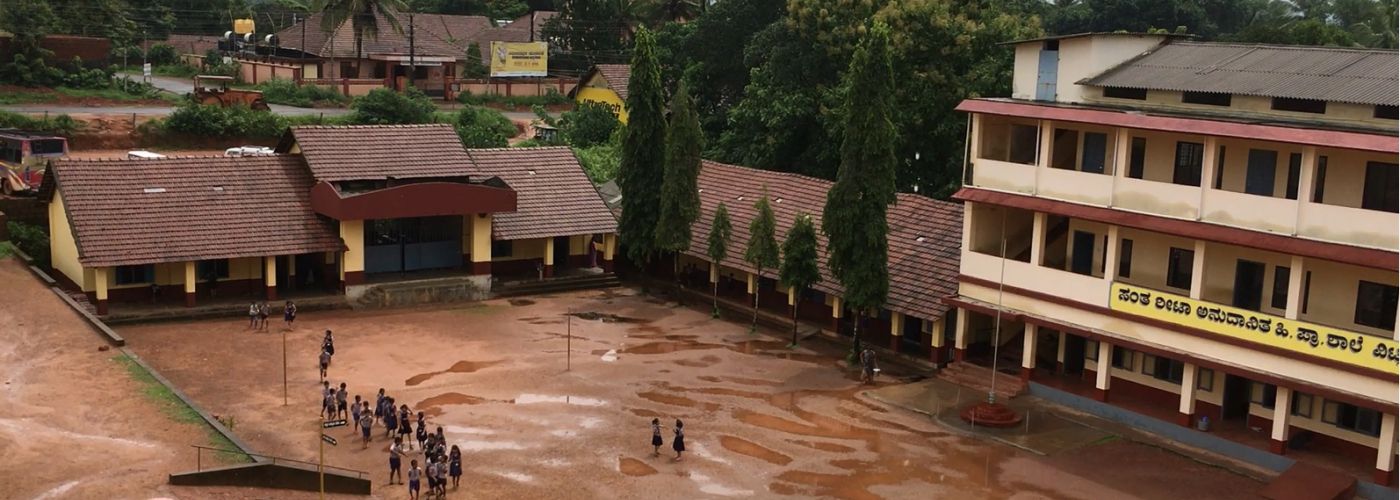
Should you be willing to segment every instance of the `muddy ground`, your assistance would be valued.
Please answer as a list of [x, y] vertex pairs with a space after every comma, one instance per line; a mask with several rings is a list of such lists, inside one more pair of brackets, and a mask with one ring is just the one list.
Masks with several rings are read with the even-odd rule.
[[[347, 383], [351, 394], [371, 398], [379, 388], [425, 415], [464, 451], [466, 471], [458, 497], [577, 498], [816, 497], [869, 498], [1236, 498], [1253, 494], [1259, 483], [1149, 446], [1114, 439], [1048, 458], [951, 432], [922, 415], [881, 405], [861, 396], [862, 388], [837, 360], [839, 352], [786, 349], [776, 337], [749, 335], [746, 323], [710, 320], [708, 314], [619, 290], [407, 310], [307, 313], [286, 333], [276, 317], [268, 332], [250, 332], [244, 319], [121, 327], [134, 349], [213, 413], [234, 417], [236, 433], [261, 452], [302, 460], [316, 460], [321, 432], [317, 355], [323, 329], [334, 329], [337, 346], [329, 380]], [[340, 444], [325, 450], [329, 464], [371, 472], [376, 498], [407, 498], [406, 486], [387, 484], [387, 440], [378, 426], [367, 449], [347, 427], [328, 431]], [[678, 463], [670, 451], [672, 423], [679, 418], [685, 421], [688, 453]], [[651, 456], [649, 420], [661, 418], [667, 440], [660, 457]], [[287, 347], [287, 404], [283, 406], [283, 338]], [[594, 313], [575, 317], [566, 323], [567, 311]]]

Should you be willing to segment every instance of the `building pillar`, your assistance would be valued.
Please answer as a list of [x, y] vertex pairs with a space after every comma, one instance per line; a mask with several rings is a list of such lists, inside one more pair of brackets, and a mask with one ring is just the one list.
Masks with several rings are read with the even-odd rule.
[[1204, 240], [1196, 240], [1194, 246], [1192, 274], [1192, 280], [1190, 285], [1189, 294], [1190, 298], [1200, 300], [1202, 296], [1205, 278], [1206, 256], [1205, 257], [1206, 245]]
[[546, 242], [543, 259], [543, 277], [552, 277], [555, 263], [554, 260], [554, 239], [546, 237], [544, 242]]
[[339, 222], [342, 240], [347, 248], [339, 255], [340, 278], [341, 290], [343, 291], [349, 286], [354, 286], [363, 284], [365, 280], [364, 220], [343, 220]]
[[1108, 228], [1106, 244], [1103, 254], [1103, 278], [1107, 283], [1111, 284], [1117, 276], [1118, 272], [1120, 241], [1120, 230], [1119, 226], [1113, 225]]
[[715, 263], [711, 262], [709, 266], [709, 282], [712, 284], [717, 284], [719, 281], [719, 265]]
[[1057, 374], [1064, 374], [1064, 365], [1066, 354], [1067, 333], [1063, 331], [1059, 331], [1057, 337], [1057, 342], [1056, 365], [1055, 369]]
[[789, 307], [789, 311], [790, 315], [794, 317], [796, 316], [797, 300], [796, 287], [788, 287], [787, 292], [787, 302]]
[[890, 343], [889, 348], [893, 351], [898, 352], [898, 346], [903, 330], [905, 317], [902, 313], [891, 311], [890, 322]]
[[1179, 406], [1178, 423], [1186, 427], [1190, 427], [1195, 416], [1198, 369], [1193, 363], [1184, 363], [1183, 370], [1183, 377], [1180, 389], [1180, 399]]
[[1277, 386], [1273, 414], [1270, 448], [1271, 452], [1281, 455], [1286, 454], [1287, 441], [1289, 437], [1289, 424], [1292, 390], [1285, 387]]
[[[929, 328], [930, 340], [930, 361], [937, 365], [947, 362], [942, 353], [946, 343], [944, 336], [944, 326], [947, 316], [946, 312], [944, 317], [932, 322]], [[956, 309], [950, 309], [949, 313], [955, 313]], [[924, 322], [929, 320], [920, 320]]]
[[1110, 343], [1100, 340], [1098, 346], [1098, 356], [1096, 370], [1096, 382], [1094, 394], [1095, 399], [1101, 402], [1107, 402], [1111, 379], [1110, 369], [1111, 371], [1112, 346]]
[[471, 275], [489, 275], [492, 271], [492, 245], [491, 232], [492, 214], [481, 213], [473, 216], [472, 223]]
[[1022, 360], [1020, 373], [1020, 377], [1023, 382], [1029, 382], [1032, 378], [1036, 360], [1037, 338], [1038, 330], [1036, 326], [1027, 322], [1024, 326]]
[[196, 282], [197, 278], [196, 273], [196, 263], [193, 261], [184, 262], [184, 295], [186, 307], [194, 307], [196, 304]]
[[1300, 256], [1292, 256], [1290, 263], [1287, 302], [1285, 310], [1285, 319], [1297, 320], [1301, 312], [1300, 310], [1302, 302], [1303, 291], [1303, 282], [1306, 275], [1305, 260]]
[[841, 297], [832, 295], [831, 297], [832, 301], [831, 309], [832, 308], [831, 317], [831, 327], [833, 331], [838, 334], [840, 333], [840, 319], [843, 313], [842, 310], [843, 309]]
[[97, 315], [102, 316], [108, 314], [108, 272], [109, 268], [105, 267], [94, 268], [95, 282], [96, 287], [95, 294]]
[[758, 285], [757, 280], [757, 276], [753, 273], [746, 273], [746, 282], [747, 286], [746, 290], [748, 303], [751, 304], [755, 303]]
[[955, 336], [953, 349], [954, 361], [960, 362], [965, 360], [965, 352], [968, 342], [968, 324], [970, 311], [966, 310], [960, 310], [955, 323]]
[[1217, 172], [1218, 154], [1218, 138], [1215, 136], [1205, 136], [1203, 142], [1202, 171], [1200, 188], [1196, 213], [1196, 220], [1202, 220], [1204, 213], [1204, 200], [1207, 190], [1213, 189], [1215, 178], [1221, 173]]
[[1397, 420], [1395, 413], [1382, 413], [1380, 434], [1377, 447], [1377, 455], [1376, 468], [1373, 478], [1374, 482], [1380, 485], [1389, 487], [1394, 486], [1392, 478], [1394, 474], [1396, 463], [1396, 442]]
[[1296, 235], [1301, 226], [1301, 213], [1303, 204], [1311, 202], [1315, 177], [1317, 150], [1315, 146], [1308, 146], [1303, 149], [1296, 195], [1297, 211], [1292, 234]]
[[603, 268], [605, 272], [614, 272], [614, 256], [617, 244], [617, 237], [615, 233], [605, 233], [603, 236], [604, 249], [603, 250]]
[[277, 256], [266, 256], [264, 259], [264, 272], [266, 296], [266, 300], [271, 301], [277, 300], [277, 280], [276, 276], [277, 264]]
[[287, 263], [287, 267], [288, 281], [287, 285], [291, 290], [295, 290], [298, 280], [296, 279], [297, 267], [296, 263], [297, 259], [297, 255], [286, 255]]
[[1043, 212], [1035, 212], [1033, 218], [1032, 235], [1030, 253], [1030, 263], [1034, 266], [1041, 266], [1043, 263], [1043, 251], [1045, 244], [1046, 226], [1047, 214]]

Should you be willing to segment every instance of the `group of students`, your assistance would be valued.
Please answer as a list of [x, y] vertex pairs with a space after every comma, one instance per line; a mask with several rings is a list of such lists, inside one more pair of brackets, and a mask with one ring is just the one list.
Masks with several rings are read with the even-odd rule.
[[[266, 331], [270, 312], [270, 305], [266, 301], [262, 302], [251, 302], [248, 309], [249, 324], [248, 328], [257, 331]], [[286, 329], [291, 329], [295, 320], [297, 312], [296, 305], [291, 301], [286, 301], [284, 307], [284, 324]]]
[[449, 477], [453, 487], [457, 489], [462, 473], [462, 455], [458, 446], [452, 445], [449, 451], [443, 428], [437, 425], [435, 431], [429, 432], [425, 412], [416, 412], [416, 433], [412, 424], [415, 415], [406, 404], [400, 405], [381, 388], [378, 394], [375, 408], [371, 414], [365, 401], [365, 412], [360, 416], [367, 443], [371, 426], [378, 420], [385, 428], [385, 437], [392, 437], [393, 443], [389, 449], [389, 484], [404, 484], [402, 465], [403, 457], [414, 450], [413, 443], [416, 438], [420, 452], [424, 455], [426, 470], [420, 467], [417, 459], [410, 460], [407, 484], [411, 498], [417, 499], [421, 488], [421, 477], [426, 476], [430, 495], [445, 496]]
[[[679, 461], [682, 459], [682, 453], [685, 451], [683, 423], [680, 419], [676, 419], [673, 431], [674, 436], [672, 444], [672, 448], [676, 455], [674, 460]], [[652, 431], [652, 439], [651, 443], [654, 448], [653, 456], [659, 456], [659, 448], [664, 444], [661, 427], [658, 418], [653, 418], [651, 423]]]

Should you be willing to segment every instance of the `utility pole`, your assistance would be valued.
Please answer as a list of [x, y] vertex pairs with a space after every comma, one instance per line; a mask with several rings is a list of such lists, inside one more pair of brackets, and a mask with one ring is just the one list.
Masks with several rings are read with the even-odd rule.
[[535, 10], [530, 11], [529, 41], [534, 43], [535, 39]]
[[409, 66], [410, 66], [408, 78], [407, 77], [408, 86], [413, 86], [413, 82], [416, 75], [415, 44], [415, 39], [414, 12], [410, 11], [409, 16], [410, 25], [409, 28]]

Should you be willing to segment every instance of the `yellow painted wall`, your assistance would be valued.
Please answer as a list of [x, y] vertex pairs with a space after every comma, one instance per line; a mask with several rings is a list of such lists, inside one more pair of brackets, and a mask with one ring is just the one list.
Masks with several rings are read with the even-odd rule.
[[1230, 107], [1185, 103], [1181, 101], [1182, 93], [1178, 91], [1148, 90], [1146, 100], [1125, 99], [1103, 97], [1101, 87], [1082, 86], [1084, 99], [1088, 102], [1123, 106], [1146, 107], [1176, 111], [1214, 113], [1239, 113], [1244, 112], [1255, 115], [1313, 121], [1324, 121], [1338, 124], [1388, 128], [1392, 130], [1396, 129], [1396, 121], [1374, 118], [1374, 106], [1347, 103], [1329, 102], [1325, 114], [1319, 114], [1272, 110], [1272, 98], [1259, 96], [1232, 95]]
[[476, 216], [471, 216], [471, 235], [470, 239], [471, 245], [471, 252], [470, 253], [472, 262], [486, 262], [492, 260], [491, 243], [491, 230], [492, 216], [488, 214]]
[[545, 257], [545, 252], [547, 243], [551, 238], [538, 238], [534, 239], [513, 240], [512, 243], [511, 255], [507, 256], [493, 255], [492, 261], [496, 262], [535, 259], [541, 259]]
[[[220, 282], [243, 280], [264, 280], [264, 257], [259, 257], [229, 259], [229, 277], [219, 279]], [[185, 276], [185, 262], [180, 262], [154, 264], [154, 271], [155, 284], [162, 286], [176, 286], [183, 287]], [[149, 287], [149, 283], [130, 284], [117, 286], [115, 280], [115, 268], [107, 274], [107, 284], [109, 289], [120, 289]], [[201, 285], [204, 281], [201, 276], [195, 276]]]
[[623, 101], [614, 91], [610, 89], [593, 86], [591, 79], [589, 84], [579, 88], [575, 96], [575, 100], [579, 102], [588, 101], [600, 102], [614, 107], [617, 113], [618, 118], [621, 123], [626, 124], [628, 120], [628, 114]]
[[77, 285], [84, 291], [93, 291], [95, 287], [93, 273], [83, 268], [78, 259], [78, 252], [72, 230], [66, 215], [66, 209], [61, 193], [55, 192], [52, 200], [48, 206], [50, 245], [50, 259], [52, 267], [60, 272]]
[[578, 235], [569, 237], [569, 242], [568, 255], [585, 255], [588, 250], [587, 246], [591, 241], [591, 235]]
[[1130, 274], [1127, 278], [1116, 276], [1114, 280], [1161, 290], [1170, 291], [1183, 295], [1188, 295], [1190, 290], [1173, 288], [1166, 285], [1167, 267], [1171, 247], [1190, 250], [1194, 248], [1194, 240], [1162, 234], [1120, 227], [1120, 238], [1133, 240]]
[[348, 220], [340, 222], [340, 235], [347, 248], [342, 259], [342, 272], [364, 271], [364, 220]]

